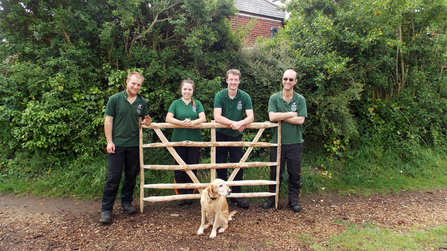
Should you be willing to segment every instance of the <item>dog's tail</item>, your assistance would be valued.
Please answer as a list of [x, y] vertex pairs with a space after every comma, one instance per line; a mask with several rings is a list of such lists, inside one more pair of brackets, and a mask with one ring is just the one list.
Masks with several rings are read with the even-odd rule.
[[236, 211], [232, 211], [228, 216], [228, 220], [232, 220], [232, 216], [236, 214], [238, 212]]

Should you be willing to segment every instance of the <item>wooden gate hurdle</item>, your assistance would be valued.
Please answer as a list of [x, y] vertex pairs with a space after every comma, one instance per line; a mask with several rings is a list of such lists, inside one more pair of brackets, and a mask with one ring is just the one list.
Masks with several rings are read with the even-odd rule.
[[[198, 169], [210, 169], [210, 176], [211, 182], [216, 178], [215, 169], [224, 168], [230, 168], [234, 169], [227, 182], [227, 186], [247, 186], [270, 185], [276, 185], [276, 192], [234, 193], [227, 198], [255, 197], [264, 197], [275, 196], [275, 206], [277, 209], [279, 194], [279, 177], [281, 150], [281, 123], [261, 122], [252, 123], [246, 126], [247, 129], [259, 129], [257, 134], [252, 142], [216, 142], [216, 128], [228, 128], [228, 126], [211, 121], [211, 123], [204, 123], [189, 128], [202, 129], [211, 129], [211, 142], [194, 142], [190, 141], [174, 142], [170, 142], [160, 129], [180, 128], [184, 127], [168, 123], [153, 123], [149, 126], [142, 125], [140, 119], [139, 145], [140, 157], [140, 210], [143, 214], [144, 205], [144, 201], [153, 202], [170, 201], [184, 199], [200, 199], [200, 195], [202, 190], [207, 187], [209, 183], [201, 183], [191, 170]], [[144, 184], [144, 169], [161, 170], [182, 170], [187, 172], [193, 183], [157, 184]], [[211, 147], [210, 164], [186, 164], [176, 152], [173, 146], [206, 147]], [[268, 166], [276, 166], [277, 170], [276, 181], [266, 180], [251, 180], [233, 181], [240, 168], [244, 168]], [[143, 148], [166, 147], [179, 165], [160, 165], [144, 164]], [[216, 163], [216, 147], [220, 146], [237, 146], [248, 147], [239, 163]], [[277, 146], [277, 162], [246, 162], [254, 146], [255, 147], [273, 147]], [[191, 194], [160, 196], [144, 197], [144, 190], [149, 188], [154, 189], [198, 189], [200, 194]], [[259, 142], [258, 141], [265, 129], [273, 127], [278, 127], [278, 144]], [[143, 144], [143, 128], [153, 129], [161, 141], [161, 143], [157, 143]]]

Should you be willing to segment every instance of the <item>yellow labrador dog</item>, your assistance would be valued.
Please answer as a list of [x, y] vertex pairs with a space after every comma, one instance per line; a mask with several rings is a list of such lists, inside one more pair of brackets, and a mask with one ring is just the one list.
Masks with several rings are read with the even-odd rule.
[[[201, 224], [199, 229], [196, 234], [200, 235], [203, 234], [204, 229], [206, 229], [213, 225], [213, 228], [209, 238], [215, 238], [217, 230], [220, 226], [219, 233], [223, 233], [228, 227], [228, 222], [231, 218], [236, 212], [235, 210], [229, 214], [227, 201], [225, 197], [231, 194], [231, 190], [227, 186], [223, 180], [219, 179], [215, 179], [212, 183], [209, 184], [207, 188], [202, 191], [201, 198]], [[207, 218], [209, 222], [206, 226], [205, 224], [205, 218]]]

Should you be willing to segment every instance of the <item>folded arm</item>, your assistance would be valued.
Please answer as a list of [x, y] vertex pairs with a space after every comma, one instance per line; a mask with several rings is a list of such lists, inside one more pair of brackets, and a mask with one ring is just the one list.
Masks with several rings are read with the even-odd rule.
[[274, 122], [275, 121], [285, 121], [292, 124], [298, 124], [302, 125], [304, 123], [305, 119], [305, 117], [302, 117], [298, 116], [297, 112], [269, 112], [269, 117], [270, 121]]
[[254, 114], [253, 110], [246, 110], [247, 117], [244, 119], [239, 121], [235, 121], [228, 119], [220, 114], [222, 114], [222, 109], [220, 108], [214, 108], [214, 117], [215, 121], [221, 124], [227, 125], [228, 126], [234, 130], [237, 130], [241, 132], [245, 130], [246, 126], [254, 121]]

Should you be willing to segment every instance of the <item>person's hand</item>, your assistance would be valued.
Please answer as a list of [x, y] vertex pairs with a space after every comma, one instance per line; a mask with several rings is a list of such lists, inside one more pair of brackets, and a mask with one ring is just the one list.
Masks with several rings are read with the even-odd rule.
[[241, 121], [237, 122], [233, 122], [230, 126], [233, 130], [237, 130], [241, 132], [245, 129], [245, 127]]
[[184, 120], [183, 123], [185, 127], [191, 127], [193, 125], [191, 120], [189, 119], [191, 118], [188, 118]]
[[290, 113], [292, 117], [298, 117], [298, 113], [296, 112], [289, 112], [289, 115]]
[[241, 132], [243, 132], [246, 128], [246, 126], [245, 125], [241, 125], [243, 126], [239, 127], [238, 131]]
[[115, 153], [115, 146], [113, 142], [109, 143], [107, 143], [107, 152], [111, 154]]
[[151, 117], [148, 115], [147, 115], [144, 117], [144, 121], [143, 119], [142, 124], [146, 125], [147, 126], [151, 125], [152, 121]]

